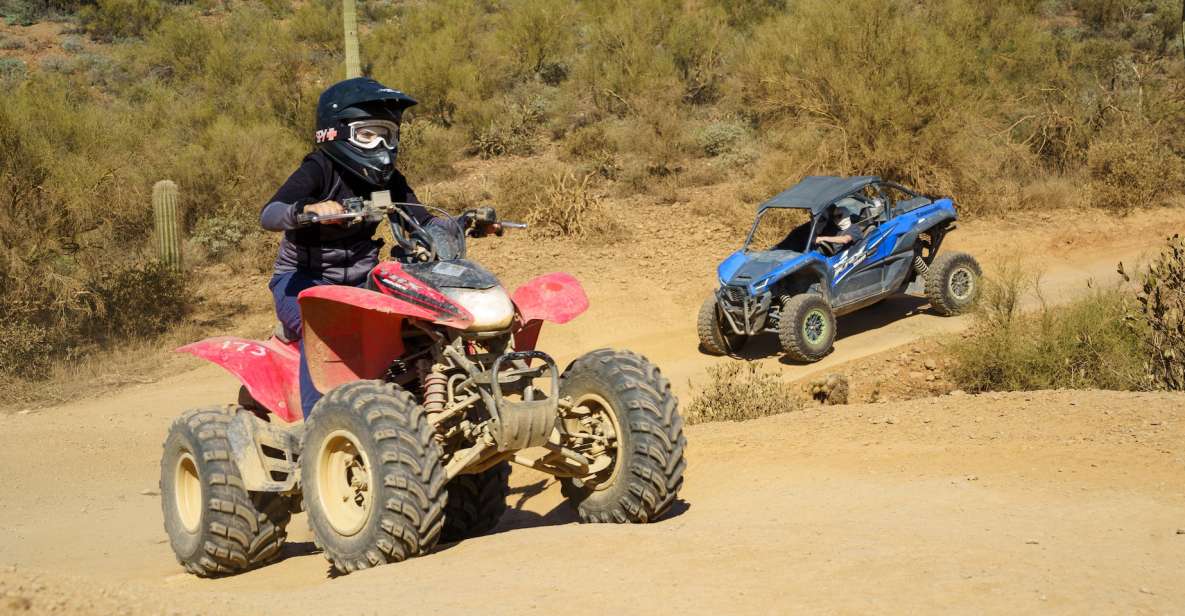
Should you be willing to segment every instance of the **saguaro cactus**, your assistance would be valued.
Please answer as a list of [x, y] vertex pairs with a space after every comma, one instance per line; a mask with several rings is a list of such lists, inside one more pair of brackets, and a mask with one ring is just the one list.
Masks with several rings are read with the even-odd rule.
[[359, 49], [358, 41], [355, 0], [343, 0], [344, 45], [346, 62], [346, 78], [349, 79], [361, 76]]
[[176, 184], [170, 180], [163, 180], [156, 183], [153, 188], [153, 204], [155, 231], [159, 260], [169, 268], [180, 271], [182, 264], [181, 239], [182, 234], [178, 212], [178, 190]]

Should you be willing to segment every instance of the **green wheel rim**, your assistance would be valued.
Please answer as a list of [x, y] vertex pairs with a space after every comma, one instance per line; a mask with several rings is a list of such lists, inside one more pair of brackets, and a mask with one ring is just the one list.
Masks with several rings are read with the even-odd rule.
[[816, 345], [825, 338], [829, 327], [825, 313], [819, 309], [814, 309], [807, 313], [803, 321], [802, 328], [803, 337], [810, 345]]

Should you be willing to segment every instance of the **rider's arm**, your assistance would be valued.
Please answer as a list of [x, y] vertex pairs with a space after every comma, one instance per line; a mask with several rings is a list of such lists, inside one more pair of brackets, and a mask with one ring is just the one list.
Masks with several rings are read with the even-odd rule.
[[851, 235], [843, 234], [845, 235], [833, 236], [817, 236], [815, 240], [816, 244], [823, 242], [828, 242], [838, 244], [845, 245], [854, 241], [854, 239]]
[[275, 194], [261, 210], [260, 221], [263, 228], [272, 231], [284, 231], [298, 228], [297, 214], [301, 213], [305, 205], [312, 204], [323, 191], [321, 167], [311, 158], [306, 158], [284, 183]]

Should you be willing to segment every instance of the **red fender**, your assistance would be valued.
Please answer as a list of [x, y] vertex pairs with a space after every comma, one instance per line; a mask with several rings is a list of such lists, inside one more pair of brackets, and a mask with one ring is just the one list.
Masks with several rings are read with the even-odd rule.
[[177, 352], [188, 353], [207, 360], [220, 366], [238, 378], [255, 400], [285, 422], [293, 422], [302, 419], [298, 384], [299, 352], [297, 343], [285, 343], [273, 338], [263, 342], [233, 337], [215, 337], [177, 348]]
[[358, 380], [380, 378], [395, 359], [403, 353], [401, 330], [404, 318], [413, 318], [462, 329], [473, 321], [470, 314], [430, 288], [415, 289], [422, 295], [450, 303], [452, 315], [377, 292], [349, 286], [326, 285], [312, 287], [301, 292], [298, 297], [302, 313], [304, 349], [311, 378], [317, 389], [325, 393], [341, 384]]
[[557, 272], [540, 276], [533, 279], [516, 289], [512, 295], [512, 300], [518, 311], [520, 326], [514, 333], [515, 350], [534, 350], [540, 333], [542, 322], [548, 321], [560, 324], [567, 323], [586, 311], [589, 305], [588, 297], [577, 279], [566, 273]]

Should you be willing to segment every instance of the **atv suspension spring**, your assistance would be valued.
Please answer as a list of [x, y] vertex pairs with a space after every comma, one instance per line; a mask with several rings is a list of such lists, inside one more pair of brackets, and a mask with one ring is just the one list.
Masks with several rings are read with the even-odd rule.
[[914, 259], [913, 264], [915, 270], [920, 276], [924, 276], [928, 273], [929, 267], [921, 256], [917, 255]]
[[442, 372], [433, 369], [425, 372], [422, 378], [423, 406], [428, 413], [438, 413], [444, 411], [444, 406], [447, 396], [447, 378]]

